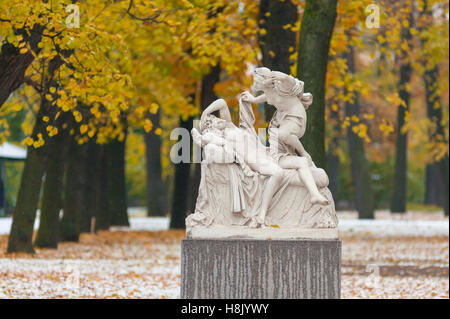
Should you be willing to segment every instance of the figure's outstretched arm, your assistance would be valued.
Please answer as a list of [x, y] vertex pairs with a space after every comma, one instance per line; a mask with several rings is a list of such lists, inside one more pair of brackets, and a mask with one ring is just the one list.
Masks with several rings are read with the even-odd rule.
[[218, 111], [220, 112], [220, 117], [228, 122], [232, 122], [231, 114], [229, 110], [228, 106], [225, 100], [223, 99], [218, 99], [212, 103], [204, 110], [202, 114], [202, 118], [209, 114], [213, 112]]
[[262, 94], [260, 95], [256, 97], [255, 96], [255, 100], [254, 104], [258, 104], [262, 103], [267, 102], [267, 99], [265, 94]]
[[242, 93], [242, 99], [244, 102], [248, 102], [253, 104], [257, 104], [262, 103], [267, 101], [266, 95], [264, 94], [262, 94], [257, 97], [253, 96], [250, 92], [246, 91], [247, 92]]

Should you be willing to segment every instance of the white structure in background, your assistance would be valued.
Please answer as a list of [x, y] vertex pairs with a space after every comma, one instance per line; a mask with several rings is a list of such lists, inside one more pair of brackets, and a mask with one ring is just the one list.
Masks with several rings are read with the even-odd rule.
[[6, 200], [6, 180], [5, 161], [16, 161], [25, 160], [27, 151], [23, 148], [6, 142], [0, 145], [0, 217], [4, 216], [7, 203]]
[[0, 145], [0, 159], [5, 160], [22, 160], [26, 159], [26, 155], [27, 153], [26, 149], [12, 144], [6, 142]]

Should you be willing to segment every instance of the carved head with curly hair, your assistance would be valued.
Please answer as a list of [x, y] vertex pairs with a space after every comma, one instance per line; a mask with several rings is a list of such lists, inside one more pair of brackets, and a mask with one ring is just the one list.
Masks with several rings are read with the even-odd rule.
[[199, 128], [202, 134], [208, 133], [209, 132], [217, 134], [220, 136], [223, 135], [223, 132], [226, 126], [226, 121], [215, 116], [211, 114], [207, 114], [206, 116], [202, 117], [199, 124]]
[[284, 73], [276, 71], [272, 71], [265, 67], [255, 68], [254, 75], [253, 91], [263, 91], [267, 95], [274, 92], [277, 96], [282, 97], [294, 96], [298, 97], [306, 109], [312, 104], [312, 95], [309, 93], [304, 93], [304, 83], [298, 79]]

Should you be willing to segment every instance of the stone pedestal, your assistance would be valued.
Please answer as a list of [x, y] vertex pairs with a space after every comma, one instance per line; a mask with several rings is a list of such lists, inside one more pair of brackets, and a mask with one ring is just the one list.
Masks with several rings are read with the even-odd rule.
[[181, 298], [220, 299], [218, 298], [233, 299], [275, 298], [282, 299], [311, 299], [340, 298], [341, 241], [337, 239], [314, 239], [272, 240], [238, 239], [183, 239], [182, 244], [181, 269]]

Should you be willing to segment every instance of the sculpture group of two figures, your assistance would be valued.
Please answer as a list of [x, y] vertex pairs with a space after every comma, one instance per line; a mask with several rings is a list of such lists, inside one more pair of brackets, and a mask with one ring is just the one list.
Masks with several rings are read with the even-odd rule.
[[[239, 96], [239, 126], [232, 122], [230, 111], [225, 101], [221, 99], [215, 101], [205, 109], [201, 116], [198, 129], [194, 128], [192, 134], [194, 142], [202, 147], [201, 179], [195, 212], [186, 218], [187, 238], [302, 238], [306, 237], [325, 238], [337, 238], [337, 219], [332, 195], [327, 187], [329, 182], [328, 177], [323, 169], [316, 167], [313, 160], [301, 143], [307, 124], [306, 110], [312, 103], [312, 95], [304, 92], [304, 83], [298, 79], [286, 74], [263, 67], [255, 69], [253, 91], [262, 93], [256, 97], [247, 91]], [[254, 127], [255, 121], [252, 105], [265, 102], [277, 108], [268, 127], [268, 147], [259, 137]]]

